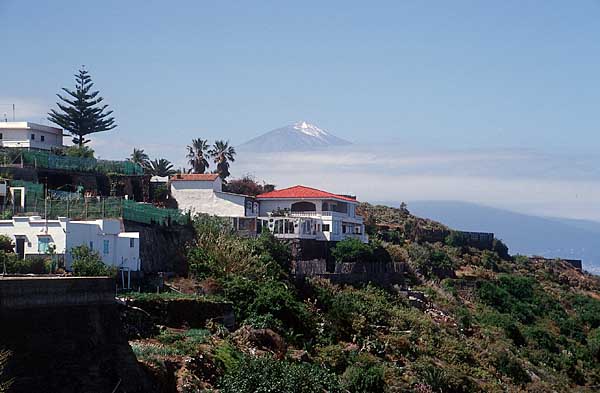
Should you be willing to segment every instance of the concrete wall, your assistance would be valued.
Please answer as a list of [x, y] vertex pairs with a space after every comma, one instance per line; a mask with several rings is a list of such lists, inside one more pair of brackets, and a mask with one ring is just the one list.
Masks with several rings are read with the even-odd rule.
[[0, 310], [14, 309], [35, 308], [107, 304], [115, 303], [115, 279], [104, 277], [0, 277]]

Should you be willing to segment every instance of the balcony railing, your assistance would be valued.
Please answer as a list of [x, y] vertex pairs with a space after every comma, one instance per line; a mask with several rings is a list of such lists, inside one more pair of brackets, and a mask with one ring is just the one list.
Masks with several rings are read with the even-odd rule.
[[339, 212], [333, 211], [289, 211], [289, 216], [308, 217], [332, 216], [339, 217], [348, 217], [350, 216], [346, 213]]

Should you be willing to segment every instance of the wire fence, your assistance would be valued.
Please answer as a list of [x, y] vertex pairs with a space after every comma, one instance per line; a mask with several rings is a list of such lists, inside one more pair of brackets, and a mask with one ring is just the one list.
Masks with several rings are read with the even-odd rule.
[[16, 165], [31, 166], [37, 168], [54, 169], [84, 172], [115, 173], [127, 175], [144, 175], [144, 169], [138, 164], [129, 161], [99, 160], [95, 158], [61, 156], [45, 151], [2, 149], [0, 152], [0, 164], [5, 166]]

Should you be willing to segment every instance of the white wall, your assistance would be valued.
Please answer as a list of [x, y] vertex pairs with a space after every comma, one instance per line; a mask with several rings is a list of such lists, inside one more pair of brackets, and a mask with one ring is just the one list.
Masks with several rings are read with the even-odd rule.
[[64, 254], [66, 249], [66, 238], [65, 234], [66, 220], [48, 220], [46, 233], [46, 221], [38, 217], [16, 217], [12, 220], [0, 220], [0, 234], [12, 238], [14, 242], [19, 236], [25, 239], [24, 247], [25, 251], [25, 255], [34, 255], [39, 254], [38, 250], [39, 240], [40, 236], [49, 237], [49, 242], [55, 244], [56, 252], [60, 254]]
[[[85, 245], [98, 252], [104, 263], [110, 266], [125, 267], [131, 270], [139, 270], [140, 266], [139, 255], [139, 233], [135, 232], [131, 233], [126, 232], [122, 232], [121, 221], [116, 219], [104, 219], [106, 220], [84, 221], [72, 221], [67, 224], [67, 239], [66, 243], [67, 253], [67, 268], [69, 268], [72, 258], [67, 252], [76, 246]], [[129, 238], [134, 239], [133, 242], [134, 247], [130, 247]], [[107, 241], [107, 247], [104, 246]]]
[[224, 217], [246, 217], [245, 204], [246, 197], [242, 195], [232, 194], [218, 191], [214, 188], [220, 188], [220, 178], [218, 182], [206, 181], [173, 181], [171, 184], [171, 196], [177, 201], [179, 209], [183, 211], [189, 211], [193, 214], [202, 213]]

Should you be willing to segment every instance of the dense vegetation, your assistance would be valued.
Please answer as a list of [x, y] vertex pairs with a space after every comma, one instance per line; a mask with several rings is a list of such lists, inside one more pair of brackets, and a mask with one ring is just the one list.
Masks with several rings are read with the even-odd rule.
[[[413, 290], [408, 295], [397, 288], [384, 289], [371, 284], [356, 287], [335, 285], [319, 278], [296, 283], [289, 274], [291, 256], [287, 247], [267, 232], [256, 239], [241, 238], [235, 235], [225, 220], [203, 216], [195, 218], [197, 238], [187, 251], [191, 278], [208, 298], [233, 302], [239, 329], [233, 333], [214, 325], [198, 342], [177, 335], [172, 346], [164, 336], [157, 341], [137, 341], [132, 344], [140, 359], [161, 365], [161, 359], [188, 356], [203, 363], [189, 383], [206, 390], [219, 389], [224, 392], [385, 392], [408, 391], [426, 392], [587, 391], [600, 384], [600, 283], [598, 278], [578, 271], [562, 261], [536, 262], [523, 257], [507, 257], [503, 246], [496, 242], [493, 250], [480, 250], [465, 246], [443, 226], [416, 218], [403, 210], [406, 219], [392, 228], [377, 226], [378, 217], [373, 217], [372, 244], [365, 245], [352, 241], [340, 242], [332, 253], [336, 260], [379, 263], [389, 260], [405, 262], [410, 270], [405, 282]], [[439, 229], [449, 239], [433, 243], [414, 239], [415, 234], [434, 236]], [[248, 340], [253, 335], [260, 335], [263, 340]], [[383, 216], [392, 217], [397, 209]]]

